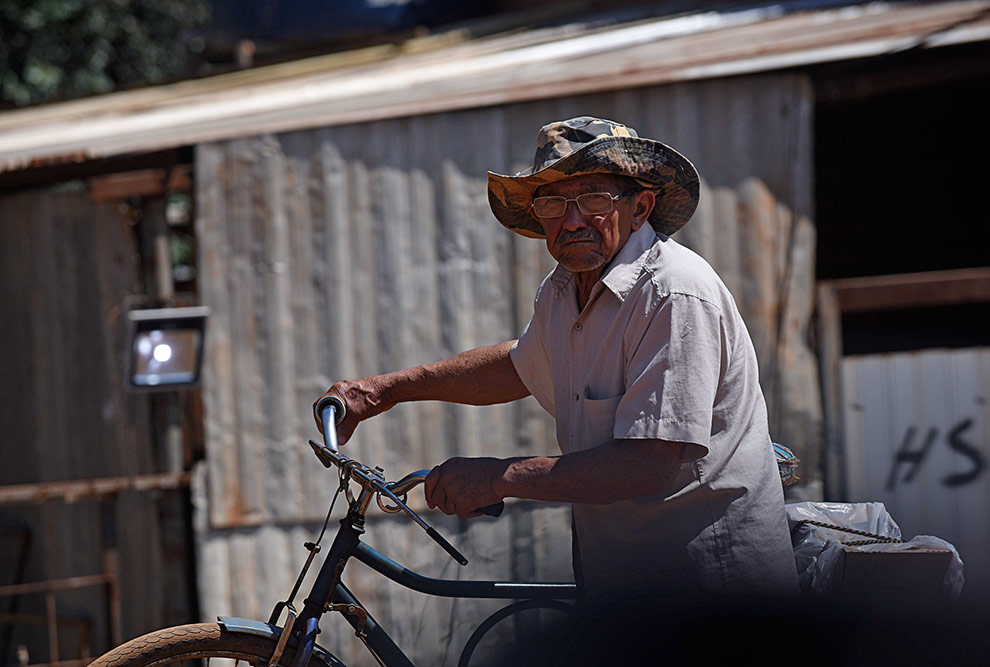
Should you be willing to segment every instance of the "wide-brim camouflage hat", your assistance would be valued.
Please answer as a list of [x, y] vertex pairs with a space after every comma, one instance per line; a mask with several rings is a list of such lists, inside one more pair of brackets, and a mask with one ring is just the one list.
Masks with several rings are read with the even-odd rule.
[[610, 120], [585, 116], [548, 124], [539, 131], [537, 149], [532, 168], [511, 176], [488, 172], [488, 195], [491, 208], [497, 219], [509, 229], [527, 237], [544, 238], [543, 228], [529, 213], [535, 189], [542, 185], [569, 177], [595, 173], [609, 173], [631, 177], [656, 192], [656, 204], [649, 218], [650, 225], [659, 233], [670, 235], [682, 228], [689, 220], [697, 208], [699, 193], [699, 175], [692, 163], [672, 148], [658, 141], [639, 137], [634, 129]]

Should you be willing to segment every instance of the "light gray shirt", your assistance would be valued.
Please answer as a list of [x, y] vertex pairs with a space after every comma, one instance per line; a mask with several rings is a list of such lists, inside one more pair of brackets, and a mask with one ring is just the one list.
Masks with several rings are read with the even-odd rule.
[[583, 582], [589, 595], [598, 596], [622, 588], [628, 591], [648, 590], [674, 595], [701, 592], [796, 592], [796, 573], [783, 504], [782, 487], [773, 455], [753, 344], [730, 293], [711, 267], [700, 256], [645, 225], [631, 235], [593, 289], [585, 308], [579, 312], [574, 274], [560, 265], [544, 280], [536, 295], [534, 316], [509, 354], [521, 379], [542, 406], [555, 418], [558, 443], [563, 454], [590, 449], [615, 439], [653, 439], [686, 443], [682, 464], [665, 494], [601, 505], [574, 504], [573, 511]]

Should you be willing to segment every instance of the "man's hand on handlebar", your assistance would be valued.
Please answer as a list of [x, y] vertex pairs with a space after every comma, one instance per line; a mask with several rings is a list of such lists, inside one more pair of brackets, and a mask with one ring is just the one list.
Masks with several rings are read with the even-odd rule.
[[372, 377], [349, 381], [337, 382], [322, 396], [314, 403], [314, 417], [321, 434], [324, 430], [319, 415], [315, 413], [316, 407], [325, 396], [332, 395], [340, 399], [346, 405], [346, 413], [342, 422], [337, 425], [337, 436], [338, 444], [342, 445], [347, 442], [360, 422], [383, 412], [395, 405], [382, 400], [382, 385], [378, 378]]
[[[453, 458], [430, 471], [425, 480], [425, 495], [430, 508], [438, 508], [448, 514], [456, 514], [463, 517], [500, 516], [504, 508], [503, 497], [497, 489], [509, 466], [510, 461], [491, 458]], [[386, 376], [376, 376], [357, 380], [337, 382], [314, 403], [314, 416], [318, 427], [324, 435], [324, 448], [310, 441], [324, 465], [328, 466], [335, 464], [338, 447], [347, 442], [359, 423], [392, 407], [396, 403], [382, 398], [388, 394]], [[336, 421], [336, 428], [326, 432], [323, 419]]]
[[438, 508], [447, 515], [455, 514], [462, 517], [476, 517], [481, 515], [477, 509], [493, 505], [503, 500], [504, 496], [497, 491], [498, 485], [508, 466], [509, 461], [495, 458], [469, 458], [455, 457], [434, 468], [427, 477], [425, 483], [425, 497], [430, 508]]

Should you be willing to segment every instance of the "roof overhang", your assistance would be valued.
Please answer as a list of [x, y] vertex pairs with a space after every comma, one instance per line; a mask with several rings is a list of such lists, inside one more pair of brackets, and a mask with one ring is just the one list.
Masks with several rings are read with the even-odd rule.
[[424, 43], [372, 48], [203, 79], [0, 113], [0, 172], [41, 165], [151, 151], [237, 137], [385, 119], [608, 90], [753, 73], [990, 40], [990, 0], [959, 0], [946, 2], [878, 3], [789, 13], [780, 4], [726, 13], [706, 13], [606, 27], [575, 25], [462, 41], [451, 35]]

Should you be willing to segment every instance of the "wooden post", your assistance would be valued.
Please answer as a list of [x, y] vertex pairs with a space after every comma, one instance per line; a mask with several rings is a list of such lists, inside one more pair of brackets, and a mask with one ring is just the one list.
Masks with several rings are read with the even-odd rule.
[[46, 613], [48, 632], [49, 654], [49, 663], [56, 664], [60, 661], [59, 649], [57, 613], [55, 596], [53, 591], [49, 590], [45, 594]]
[[825, 445], [823, 454], [827, 484], [826, 500], [845, 498], [847, 489], [843, 474], [845, 467], [843, 443], [842, 412], [840, 385], [840, 363], [842, 355], [841, 313], [836, 288], [831, 282], [823, 282], [818, 285], [817, 306], [817, 324], [819, 343], [818, 348], [822, 388], [825, 429]]
[[107, 578], [107, 606], [110, 625], [109, 630], [111, 646], [119, 646], [122, 642], [120, 590], [119, 589], [119, 561], [120, 557], [117, 537], [115, 508], [118, 498], [117, 494], [101, 497], [100, 508], [103, 530], [103, 557], [104, 573]]

